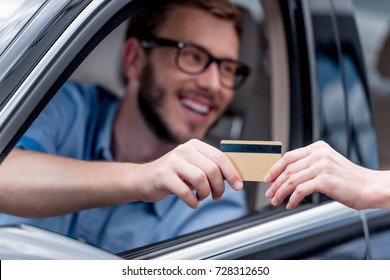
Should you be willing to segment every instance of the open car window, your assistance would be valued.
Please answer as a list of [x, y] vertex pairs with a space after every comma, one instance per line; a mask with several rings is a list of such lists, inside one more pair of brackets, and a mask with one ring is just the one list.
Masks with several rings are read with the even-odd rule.
[[[279, 24], [271, 32], [267, 31], [266, 20], [261, 2], [255, 1], [245, 1], [237, 4], [242, 11], [244, 28], [240, 53], [240, 59], [251, 66], [254, 71], [243, 88], [236, 93], [235, 98], [221, 120], [208, 135], [206, 141], [218, 147], [221, 139], [250, 139], [273, 140], [282, 136], [287, 138], [288, 133], [288, 116], [285, 112], [282, 117], [276, 115], [278, 122], [271, 114], [271, 106], [277, 108], [282, 105], [287, 108], [288, 102], [283, 99], [288, 95], [287, 84], [284, 84], [283, 91], [275, 90], [279, 95], [279, 102], [273, 102], [271, 95], [271, 82], [278, 87], [282, 86], [280, 81], [273, 80], [277, 70], [282, 71], [278, 75], [278, 79], [287, 73], [285, 69], [286, 61], [285, 47], [276, 41], [284, 36], [281, 21], [281, 14], [279, 9]], [[80, 40], [80, 47], [73, 43], [62, 43], [56, 51], [56, 41], [49, 50], [48, 55], [52, 52], [54, 56], [62, 55], [66, 67], [55, 71], [48, 69], [53, 65], [49, 63], [41, 69], [43, 75], [52, 75], [64, 71], [64, 75], [70, 75], [69, 80], [98, 85], [108, 89], [118, 96], [123, 95], [124, 87], [122, 61], [122, 48], [126, 23], [126, 14], [132, 14], [124, 11], [122, 17], [108, 20], [106, 24], [100, 20], [101, 30], [95, 35], [82, 30], [84, 28], [95, 31], [99, 29], [90, 22], [90, 26], [65, 28], [64, 35], [80, 28], [80, 37], [87, 33], [91, 41]], [[28, 98], [36, 98], [36, 102], [28, 102], [27, 106], [33, 111], [35, 116], [39, 116], [38, 111], [55, 99], [55, 90], [59, 88], [65, 80], [57, 75], [56, 82], [51, 87], [50, 94], [39, 102], [39, 96], [45, 94], [48, 88], [43, 85], [44, 79], [39, 82], [42, 86], [36, 94], [26, 91]], [[264, 196], [265, 186], [249, 183], [246, 187], [249, 212], [269, 206], [269, 202]], [[89, 47], [94, 48], [93, 52], [85, 57], [85, 62], [83, 56], [76, 57], [73, 61], [65, 57], [67, 47], [73, 48], [81, 53]], [[279, 46], [278, 50], [270, 52], [269, 36], [273, 40], [272, 46]], [[279, 59], [278, 64], [272, 67], [272, 56]], [[15, 143], [21, 135], [20, 131], [13, 136]], [[70, 26], [81, 23], [81, 18], [70, 23]], [[33, 122], [33, 117], [28, 121], [23, 128], [28, 129], [28, 122]], [[20, 96], [18, 91], [14, 91], [14, 97]], [[101, 43], [100, 40], [108, 33], [110, 33]], [[65, 38], [71, 38], [73, 34], [69, 33]], [[105, 3], [103, 0], [101, 4], [95, 4], [103, 7]], [[271, 8], [277, 10], [273, 4], [269, 4]], [[59, 67], [62, 65], [56, 62], [54, 66]], [[14, 109], [22, 111], [21, 106]], [[82, 12], [88, 12], [88, 6], [86, 8]], [[284, 77], [286, 83], [288, 78]], [[81, 47], [83, 43], [86, 47]], [[72, 68], [76, 70], [71, 72]]]
[[[266, 0], [236, 1], [237, 6], [242, 10], [244, 27], [239, 58], [252, 67], [253, 72], [244, 86], [236, 93], [233, 101], [222, 118], [208, 134], [205, 141], [217, 147], [221, 139], [277, 140], [283, 143], [283, 153], [321, 139], [332, 142], [341, 153], [367, 166], [376, 167], [376, 148], [365, 84], [360, 58], [347, 49], [338, 53], [337, 27], [333, 25], [337, 8], [334, 1], [284, 1]], [[42, 31], [39, 41], [30, 40], [31, 46], [25, 53], [14, 50], [19, 56], [18, 64], [5, 64], [10, 66], [0, 81], [0, 138], [1, 160], [9, 152], [45, 107], [53, 101], [59, 89], [69, 80], [98, 85], [108, 89], [120, 98], [124, 90], [122, 59], [122, 46], [127, 19], [145, 6], [152, 5], [154, 1], [106, 1], [102, 0], [86, 1], [47, 1], [37, 1], [46, 4], [39, 9], [62, 3], [53, 15], [49, 13], [53, 24]], [[282, 206], [274, 208], [264, 194], [269, 185], [262, 183], [245, 182], [248, 215], [229, 223], [172, 238], [165, 238], [139, 248], [130, 247], [119, 255], [126, 258], [223, 258], [242, 259], [327, 257], [324, 248], [331, 250], [339, 245], [353, 240], [357, 245], [345, 251], [345, 258], [363, 258], [367, 255], [366, 234], [363, 224], [366, 216], [355, 211], [316, 196], [308, 197], [295, 211], [288, 211]], [[350, 100], [355, 100], [364, 114], [358, 115], [349, 104]], [[316, 9], [316, 4], [330, 7], [325, 14]], [[9, 53], [0, 57], [0, 62], [13, 60]], [[325, 26], [331, 28], [322, 32], [324, 18], [332, 23]], [[341, 114], [341, 118], [335, 119], [335, 111]], [[356, 42], [352, 42], [352, 48], [356, 50]], [[348, 139], [355, 139], [351, 147]], [[72, 236], [83, 241], [82, 236]], [[39, 20], [39, 13], [33, 13]]]

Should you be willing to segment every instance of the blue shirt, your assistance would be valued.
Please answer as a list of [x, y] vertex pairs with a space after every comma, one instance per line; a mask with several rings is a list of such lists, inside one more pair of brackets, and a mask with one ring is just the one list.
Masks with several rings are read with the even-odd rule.
[[[234, 192], [227, 183], [222, 200], [214, 201], [209, 197], [200, 203], [199, 209], [193, 210], [173, 194], [156, 203], [134, 202], [116, 206], [90, 209], [71, 214], [47, 218], [32, 219], [0, 214], [0, 224], [23, 223], [36, 226], [78, 239], [107, 250], [116, 253], [176, 236], [232, 220], [243, 216], [246, 212], [244, 192]], [[110, 145], [114, 119], [119, 106], [119, 100], [104, 90], [95, 86], [72, 82], [68, 82], [61, 89], [35, 121], [16, 146], [21, 148], [85, 160], [99, 160], [112, 161], [112, 155]]]

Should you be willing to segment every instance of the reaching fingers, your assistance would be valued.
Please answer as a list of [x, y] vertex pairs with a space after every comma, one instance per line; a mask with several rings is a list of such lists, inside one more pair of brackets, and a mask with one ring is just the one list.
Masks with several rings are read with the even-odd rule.
[[277, 178], [285, 171], [288, 166], [299, 160], [308, 156], [310, 152], [304, 149], [305, 148], [301, 148], [296, 150], [285, 153], [283, 157], [271, 167], [264, 179], [265, 182], [272, 182]]
[[[334, 152], [329, 145], [322, 141], [319, 141], [304, 148], [298, 149], [285, 154], [280, 161], [271, 168], [267, 176], [268, 182], [273, 182], [265, 194], [267, 198], [272, 198], [271, 203], [276, 206], [283, 202], [286, 197], [291, 194], [287, 208], [292, 209], [306, 196], [316, 191], [328, 192], [332, 185], [330, 179], [334, 174], [335, 164], [340, 162], [338, 153]], [[323, 189], [324, 184], [328, 186], [328, 190]]]
[[265, 182], [269, 183], [274, 181], [286, 168], [286, 167], [295, 162], [309, 156], [310, 154], [319, 149], [327, 148], [330, 146], [329, 145], [322, 141], [318, 141], [306, 147], [305, 147], [290, 151], [284, 154], [282, 158], [276, 163], [271, 167], [264, 179]]
[[317, 182], [314, 182], [317, 180], [311, 180], [302, 184], [295, 188], [295, 189], [292, 193], [286, 206], [286, 208], [290, 210], [291, 209], [295, 208], [306, 196], [310, 195], [316, 191]]
[[[294, 162], [285, 167], [283, 171], [274, 180], [270, 187], [267, 191], [265, 195], [269, 198], [273, 198], [277, 192], [279, 199], [275, 199], [275, 202], [280, 200], [283, 194], [284, 195], [283, 199], [293, 190], [291, 189], [298, 180], [303, 180], [297, 174], [301, 171], [306, 169], [309, 167], [310, 163], [309, 157], [305, 157], [302, 159]], [[278, 203], [276, 204], [281, 204], [281, 201]]]
[[300, 192], [300, 189], [302, 185], [306, 182], [310, 182], [314, 177], [312, 170], [308, 168], [304, 168], [306, 169], [301, 169], [295, 173], [289, 176], [276, 190], [273, 196], [271, 203], [275, 206], [281, 204], [287, 196], [295, 192]]

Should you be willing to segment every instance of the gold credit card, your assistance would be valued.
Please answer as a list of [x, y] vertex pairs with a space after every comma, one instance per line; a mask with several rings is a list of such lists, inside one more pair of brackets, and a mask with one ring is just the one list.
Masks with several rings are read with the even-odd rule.
[[257, 141], [235, 140], [222, 140], [220, 144], [220, 150], [226, 154], [240, 173], [241, 177], [244, 181], [255, 181], [262, 182], [270, 167], [281, 158], [282, 143], [278, 141]]

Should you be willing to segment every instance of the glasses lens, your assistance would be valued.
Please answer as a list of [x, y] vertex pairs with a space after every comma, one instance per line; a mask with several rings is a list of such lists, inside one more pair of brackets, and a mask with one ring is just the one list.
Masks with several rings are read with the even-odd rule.
[[239, 73], [238, 69], [238, 65], [235, 61], [230, 61], [222, 60], [219, 65], [221, 81], [222, 84], [230, 88], [234, 87], [236, 83], [236, 79], [242, 80], [241, 79]]
[[208, 54], [201, 50], [197, 48], [190, 46], [186, 46], [181, 49], [177, 60], [179, 68], [185, 72], [192, 74], [197, 74], [202, 72], [208, 62], [209, 58]]

